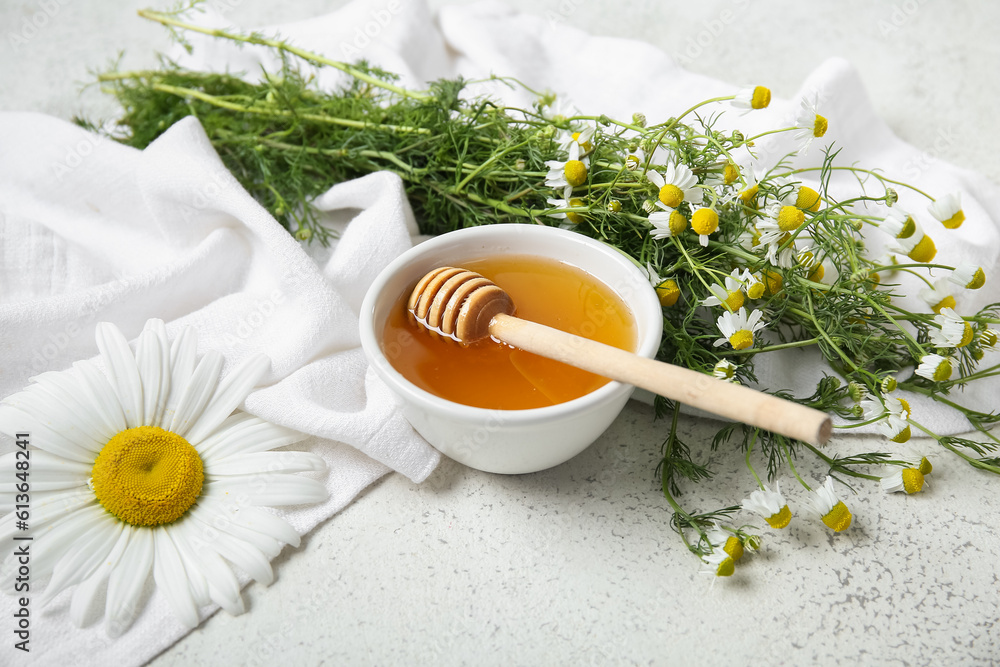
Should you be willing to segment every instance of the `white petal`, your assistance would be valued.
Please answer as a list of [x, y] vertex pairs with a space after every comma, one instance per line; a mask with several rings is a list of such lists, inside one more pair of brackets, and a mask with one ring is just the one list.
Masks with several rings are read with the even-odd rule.
[[666, 183], [663, 176], [657, 171], [653, 169], [649, 169], [646, 173], [646, 178], [650, 181], [655, 185], [661, 189]]
[[218, 503], [200, 503], [190, 511], [192, 515], [213, 528], [226, 533], [255, 547], [259, 550], [269, 559], [276, 557], [281, 552], [281, 544], [275, 538], [238, 525], [231, 519], [232, 512], [220, 507]]
[[74, 364], [74, 368], [78, 373], [79, 381], [95, 410], [95, 416], [99, 417], [112, 434], [116, 434], [128, 428], [122, 406], [106, 376], [91, 361], [81, 361]]
[[279, 506], [309, 504], [323, 501], [328, 498], [328, 493], [324, 485], [318, 481], [297, 475], [264, 474], [242, 477], [227, 477], [206, 482], [202, 492], [207, 495], [223, 494], [227, 493], [239, 497], [245, 494], [249, 504], [261, 506]]
[[72, 439], [91, 451], [98, 452], [109, 439], [114, 435], [95, 414], [86, 392], [81, 385], [74, 369], [60, 372], [45, 374], [32, 379], [36, 382], [20, 394], [10, 397], [8, 401], [21, 397], [25, 398], [25, 405], [33, 405], [41, 417], [62, 419], [66, 424], [68, 434], [72, 434]]
[[243, 570], [255, 580], [269, 586], [273, 581], [273, 572], [267, 559], [262, 552], [251, 545], [211, 526], [192, 516], [194, 522], [199, 525], [196, 529], [193, 525], [191, 530], [200, 530], [206, 538], [206, 545], [215, 551], [221, 556]]
[[170, 350], [170, 365], [171, 373], [169, 394], [164, 405], [164, 411], [160, 418], [162, 424], [166, 428], [172, 421], [178, 403], [189, 384], [195, 369], [197, 360], [197, 336], [194, 327], [186, 327], [177, 338], [173, 340]]
[[50, 453], [72, 460], [84, 463], [94, 461], [94, 454], [51, 427], [41, 419], [37, 418], [18, 407], [6, 403], [0, 405], [0, 432], [4, 432], [13, 437], [17, 432], [27, 432], [31, 434], [31, 444]]
[[210, 351], [201, 359], [183, 390], [175, 407], [169, 430], [181, 436], [185, 436], [189, 428], [202, 414], [215, 392], [223, 363], [223, 357], [218, 352]]
[[215, 476], [242, 475], [251, 475], [259, 473], [283, 473], [320, 472], [326, 469], [324, 459], [310, 452], [288, 451], [282, 452], [263, 452], [247, 454], [241, 453], [237, 455], [218, 460], [213, 459], [210, 467], [206, 464], [206, 473]]
[[151, 570], [154, 555], [152, 529], [144, 528], [136, 528], [133, 532], [119, 562], [112, 570], [108, 582], [105, 621], [110, 635], [117, 636], [129, 626], [139, 611], [138, 604], [140, 595]]
[[230, 568], [221, 557], [196, 535], [190, 523], [182, 521], [174, 525], [173, 535], [178, 546], [183, 542], [187, 548], [196, 553], [197, 557], [193, 559], [185, 558], [185, 567], [192, 565], [201, 572], [207, 584], [210, 598], [232, 615], [242, 614], [245, 610], [238, 581]]
[[105, 586], [112, 570], [117, 564], [125, 550], [135, 528], [123, 523], [122, 529], [105, 560], [98, 567], [94, 573], [75, 588], [72, 595], [70, 610], [70, 620], [78, 627], [84, 627], [90, 624], [99, 613], [103, 617], [103, 608], [98, 608], [95, 604], [97, 595]]
[[157, 589], [166, 596], [179, 620], [190, 629], [196, 627], [199, 622], [199, 614], [193, 598], [187, 575], [181, 558], [167, 530], [155, 530], [154, 535], [155, 558], [153, 571]]
[[[94, 504], [69, 513], [42, 531], [40, 536], [37, 531], [33, 531], [31, 570], [33, 579], [40, 580], [49, 575], [55, 565], [74, 545], [80, 539], [103, 522], [114, 521], [100, 505]], [[12, 580], [12, 573], [3, 578]]]
[[204, 606], [210, 604], [211, 600], [209, 593], [207, 581], [196, 563], [197, 556], [192, 548], [183, 538], [183, 531], [178, 529], [180, 522], [163, 527], [165, 531], [169, 534], [173, 543], [182, 562], [193, 599], [196, 606]]
[[134, 428], [142, 425], [143, 411], [143, 390], [136, 362], [126, 339], [118, 328], [108, 322], [100, 322], [96, 328], [96, 341], [115, 392], [123, 409], [128, 427]]
[[136, 361], [143, 392], [143, 408], [142, 425], [159, 425], [158, 414], [169, 391], [170, 370], [169, 365], [169, 349], [165, 347], [165, 341], [161, 341], [157, 333], [153, 330], [147, 328], [141, 332], [137, 340], [136, 349]]
[[300, 543], [300, 537], [293, 527], [283, 519], [265, 510], [250, 506], [239, 506], [208, 496], [203, 496], [198, 503], [199, 509], [203, 506], [225, 517], [232, 525], [266, 535], [297, 548]]
[[[42, 450], [28, 450], [28, 460], [24, 459], [25, 452], [12, 452], [0, 457], [0, 489], [14, 486], [21, 481], [14, 477], [16, 472], [27, 472], [31, 491], [36, 492], [44, 490], [63, 489], [86, 484], [92, 469], [92, 464], [73, 461], [51, 454]], [[29, 467], [23, 471], [17, 470], [17, 461], [24, 461]], [[10, 488], [6, 493], [13, 493], [16, 489]]]
[[[87, 487], [63, 492], [32, 493], [29, 523], [32, 535], [37, 537], [51, 524], [83, 506], [96, 503], [93, 493]], [[0, 520], [0, 558], [5, 557], [8, 552], [14, 549], [12, 538], [17, 532], [14, 505], [14, 496], [11, 494], [8, 513]]]
[[88, 578], [106, 558], [117, 541], [124, 524], [114, 521], [98, 522], [96, 527], [76, 541], [72, 549], [55, 565], [51, 579], [40, 600], [41, 605], [45, 605], [64, 589], [79, 583]]
[[[249, 418], [237, 420], [231, 418], [222, 423], [214, 433], [196, 447], [200, 454], [207, 462], [255, 452], [266, 452], [270, 450], [299, 442], [308, 436], [304, 434], [278, 425], [272, 424], [254, 416], [248, 416]], [[246, 414], [237, 412], [233, 417]]]
[[185, 437], [191, 444], [196, 445], [215, 430], [239, 406], [270, 367], [270, 359], [265, 355], [259, 354], [251, 357], [245, 361], [222, 380], [214, 395], [197, 420], [190, 428]]

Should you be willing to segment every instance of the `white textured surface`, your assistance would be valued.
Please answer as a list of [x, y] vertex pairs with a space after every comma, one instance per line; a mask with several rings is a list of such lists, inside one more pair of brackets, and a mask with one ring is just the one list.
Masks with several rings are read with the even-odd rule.
[[[583, 455], [553, 470], [517, 478], [486, 475], [447, 462], [421, 487], [395, 475], [385, 479], [275, 562], [278, 581], [269, 588], [253, 584], [244, 591], [251, 612], [235, 619], [220, 612], [152, 663], [156, 665], [471, 664], [723, 664], [993, 664], [999, 659], [996, 519], [999, 482], [939, 452], [928, 491], [918, 497], [884, 496], [871, 484], [849, 499], [856, 521], [848, 533], [835, 537], [800, 520], [784, 533], [765, 532], [765, 548], [728, 581], [712, 583], [668, 527], [669, 512], [653, 475], [664, 430], [646, 406], [631, 403], [609, 432]], [[991, 27], [1000, 25], [1000, 4], [975, 2], [846, 2], [826, 4], [735, 0], [597, 3], [579, 0], [516, 0], [509, 4], [592, 32], [646, 40], [683, 59], [696, 72], [737, 83], [768, 83], [778, 96], [791, 97], [807, 73], [829, 56], [845, 56], [859, 68], [877, 110], [901, 136], [934, 156], [975, 168], [1000, 181], [1000, 163], [992, 130], [1000, 98], [995, 74], [1000, 48]], [[0, 108], [42, 111], [66, 118], [80, 110], [110, 114], [112, 107], [93, 89], [79, 96], [77, 86], [124, 48], [129, 68], [152, 63], [151, 50], [167, 46], [162, 31], [134, 17], [134, 9], [156, 2], [81, 0], [5, 0], [0, 9]], [[718, 478], [684, 495], [686, 505], [705, 509], [738, 502], [749, 486], [738, 455], [707, 450], [714, 424], [684, 420], [684, 440], [714, 460]], [[302, 0], [289, 10], [263, 0], [229, 0], [233, 19], [244, 26], [306, 17], [334, 9], [339, 1]], [[881, 444], [840, 437], [830, 446], [839, 453], [862, 451]], [[10, 38], [48, 7], [46, 24], [24, 41]], [[899, 453], [911, 456], [938, 451], [927, 441], [913, 441]], [[643, 67], [620, 52], [621, 67]]]

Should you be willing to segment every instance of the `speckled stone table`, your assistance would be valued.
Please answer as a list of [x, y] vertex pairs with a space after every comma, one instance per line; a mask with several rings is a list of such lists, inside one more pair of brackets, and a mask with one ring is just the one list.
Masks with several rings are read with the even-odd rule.
[[[996, 664], [1000, 659], [997, 574], [998, 481], [940, 454], [928, 489], [918, 497], [886, 496], [869, 484], [849, 499], [856, 520], [850, 531], [836, 537], [804, 521], [766, 537], [763, 550], [726, 582], [703, 574], [669, 527], [670, 512], [653, 475], [665, 429], [646, 404], [632, 402], [599, 441], [571, 462], [541, 473], [510, 477], [484, 474], [447, 461], [419, 487], [394, 474], [385, 478], [275, 561], [277, 580], [269, 589], [253, 583], [244, 592], [250, 612], [238, 618], [219, 613], [151, 662], [158, 667], [242, 665], [420, 665], [815, 664], [916, 665]], [[591, 32], [645, 40], [665, 50], [694, 71], [738, 84], [768, 81], [777, 96], [791, 97], [807, 74], [828, 56], [844, 56], [858, 68], [877, 110], [901, 137], [928, 152], [927, 160], [947, 159], [1000, 180], [994, 128], [1000, 96], [996, 70], [1000, 49], [992, 28], [1000, 24], [1000, 3], [926, 1], [812, 3], [746, 0], [585, 2], [581, 0], [513, 0], [508, 4]], [[167, 47], [163, 31], [134, 17], [139, 0], [6, 0], [0, 8], [0, 108], [43, 111], [57, 116], [113, 114], [111, 103], [92, 88], [80, 93], [77, 86], [124, 48], [126, 67], [151, 64], [153, 49]], [[713, 483], [685, 491], [691, 506], [720, 507], [747, 490], [739, 455], [707, 449], [717, 425], [685, 417], [682, 437], [710, 457], [719, 473]], [[336, 0], [303, 0], [286, 9], [262, 0], [209, 0], [232, 7], [232, 20], [248, 26], [313, 16], [337, 8]], [[831, 446], [838, 454], [865, 451], [877, 443], [863, 438], [838, 437]], [[930, 442], [913, 439], [899, 453], [911, 457], [935, 451]], [[25, 40], [12, 39], [39, 11], [48, 19]]]

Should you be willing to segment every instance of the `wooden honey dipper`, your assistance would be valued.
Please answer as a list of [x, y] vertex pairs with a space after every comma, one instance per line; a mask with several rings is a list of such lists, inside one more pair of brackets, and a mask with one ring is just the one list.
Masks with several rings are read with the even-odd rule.
[[824, 444], [830, 437], [832, 424], [829, 416], [820, 411], [702, 373], [645, 357], [543, 325], [514, 317], [514, 303], [504, 290], [478, 273], [454, 267], [442, 267], [428, 273], [414, 286], [407, 308], [423, 326], [468, 344], [489, 336], [515, 347], [615, 380], [645, 389], [665, 397], [714, 414], [816, 445]]

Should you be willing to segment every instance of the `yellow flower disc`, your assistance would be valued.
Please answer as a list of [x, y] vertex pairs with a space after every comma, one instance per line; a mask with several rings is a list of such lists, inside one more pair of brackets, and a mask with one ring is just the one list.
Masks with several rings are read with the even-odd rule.
[[738, 311], [745, 303], [745, 299], [742, 291], [736, 290], [728, 293], [727, 297], [724, 302], [725, 306], [732, 312]]
[[846, 529], [851, 525], [852, 519], [852, 515], [850, 511], [842, 501], [838, 501], [836, 505], [822, 518], [823, 523], [836, 532], [840, 532]]
[[737, 331], [729, 337], [729, 341], [735, 350], [741, 350], [750, 347], [753, 343], [753, 333], [745, 329], [742, 329]]
[[777, 513], [765, 518], [765, 520], [773, 529], [782, 529], [789, 525], [792, 517], [792, 513], [786, 503]]
[[910, 426], [906, 425], [901, 431], [890, 439], [892, 442], [899, 443], [905, 443], [910, 439], [912, 434]]
[[672, 236], [676, 236], [683, 232], [688, 227], [688, 221], [684, 216], [684, 215], [677, 211], [672, 211], [669, 217], [668, 226]]
[[796, 200], [795, 206], [802, 209], [816, 212], [819, 208], [821, 199], [819, 194], [814, 190], [806, 186], [800, 186]]
[[723, 549], [732, 559], [734, 562], [738, 562], [744, 555], [744, 548], [742, 542], [735, 536], [728, 537]]
[[968, 289], [973, 290], [981, 288], [985, 283], [986, 277], [983, 269], [981, 267], [976, 270], [972, 279], [965, 287]]
[[924, 476], [919, 470], [912, 468], [905, 468], [901, 473], [904, 489], [907, 494], [913, 494], [921, 491], [924, 483]]
[[931, 473], [933, 469], [932, 465], [926, 457], [922, 457], [919, 466], [919, 471], [925, 476]]
[[732, 163], [730, 162], [725, 165], [723, 172], [723, 178], [724, 184], [728, 185], [736, 181], [739, 176], [739, 169]]
[[759, 190], [759, 186], [755, 184], [739, 193], [739, 197], [743, 202], [743, 203], [748, 205], [755, 199], [758, 194]]
[[901, 406], [903, 412], [905, 412], [908, 418], [911, 412], [911, 408], [910, 405], [906, 399], [899, 398], [897, 399]]
[[946, 381], [952, 376], [952, 365], [949, 359], [943, 359], [936, 368], [932, 378], [936, 382]]
[[817, 138], [823, 137], [827, 131], [828, 127], [828, 121], [823, 115], [816, 114], [813, 131], [813, 136]]
[[955, 229], [961, 226], [965, 219], [964, 212], [960, 209], [956, 214], [947, 220], [943, 221], [942, 223], [946, 228], [951, 229]]
[[936, 257], [936, 247], [930, 236], [924, 235], [922, 239], [918, 242], [908, 254], [908, 257], [918, 262], [928, 263]]
[[765, 291], [765, 285], [761, 282], [753, 282], [747, 289], [747, 295], [752, 299], [759, 299], [763, 296]]
[[735, 570], [735, 563], [732, 557], [727, 557], [717, 566], [716, 576], [723, 577], [731, 576]]
[[971, 343], [974, 338], [975, 332], [971, 324], [965, 321], [963, 335], [960, 341], [956, 347], [963, 347]]
[[819, 263], [811, 270], [808, 276], [808, 279], [813, 282], [821, 282], [825, 274], [825, 269], [822, 263]]
[[980, 334], [981, 343], [986, 347], [992, 348], [997, 343], [998, 339], [997, 333], [993, 330], [987, 329]]
[[[566, 218], [571, 222], [578, 225], [583, 219], [580, 213], [571, 211], [566, 213]], [[573, 198], [568, 201], [569, 207], [581, 207], [585, 205], [584, 201], [579, 198]]]
[[581, 143], [579, 141], [581, 134], [580, 132], [574, 132], [572, 135], [572, 139], [578, 143], [585, 152], [590, 152], [593, 148], [592, 142], [588, 141]]
[[119, 519], [134, 526], [154, 526], [172, 522], [180, 518], [195, 503], [202, 489], [204, 478], [202, 461], [195, 448], [179, 435], [154, 426], [142, 426], [125, 430], [114, 436], [101, 450], [92, 469], [92, 486], [97, 499], [105, 509]]
[[682, 190], [675, 185], [667, 183], [659, 189], [658, 199], [666, 206], [673, 208], [677, 208], [684, 199], [684, 194]]
[[769, 105], [771, 98], [771, 92], [768, 87], [760, 86], [755, 86], [751, 100], [751, 109], [760, 109], [765, 108]]
[[778, 223], [779, 229], [785, 232], [790, 232], [799, 228], [805, 220], [804, 212], [800, 209], [794, 206], [783, 206], [780, 211], [778, 217]]
[[939, 302], [932, 307], [933, 312], [940, 315], [940, 311], [945, 308], [950, 308], [954, 309], [957, 304], [954, 296], [949, 295], [944, 298]]
[[776, 295], [782, 290], [783, 282], [783, 277], [779, 273], [765, 269], [762, 274], [763, 282], [768, 294], [772, 295]]
[[693, 213], [691, 220], [692, 229], [700, 235], [708, 235], [714, 233], [718, 228], [719, 219], [717, 214], [712, 208], [701, 208]]
[[905, 221], [901, 230], [896, 236], [897, 239], [905, 239], [911, 237], [916, 229], [916, 225], [912, 216], [908, 216]]
[[656, 287], [656, 292], [662, 307], [671, 307], [677, 303], [680, 295], [680, 290], [676, 280], [668, 280]]
[[581, 160], [570, 160], [566, 162], [564, 169], [564, 174], [567, 182], [570, 186], [577, 187], [586, 182], [587, 178], [587, 168]]

